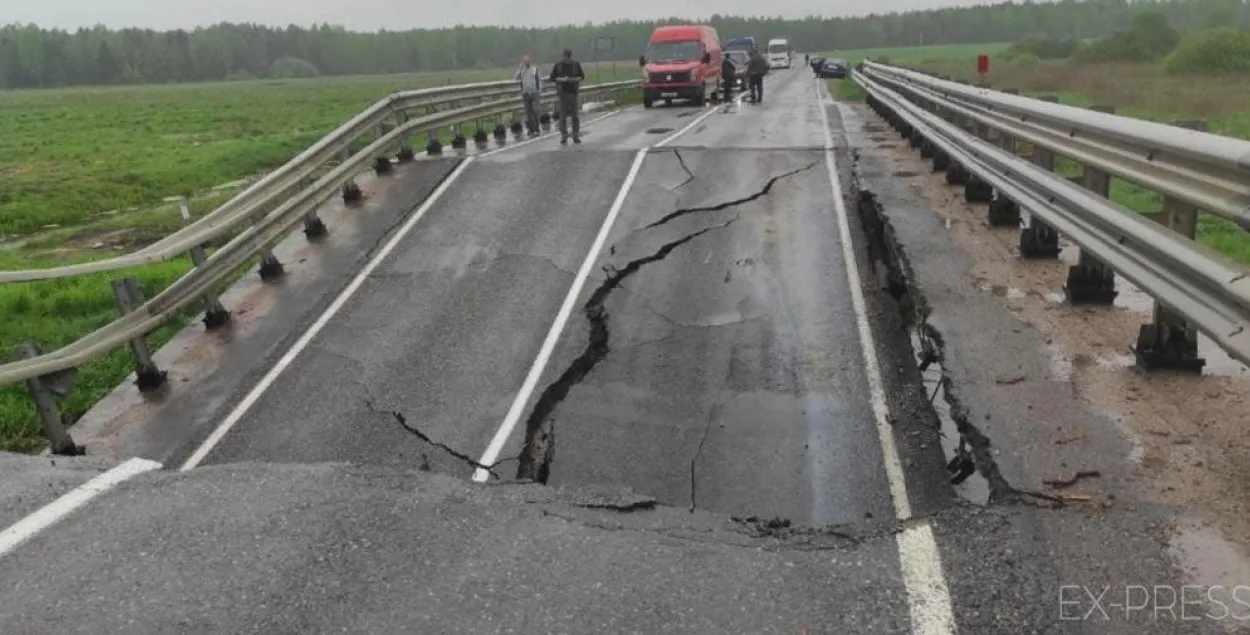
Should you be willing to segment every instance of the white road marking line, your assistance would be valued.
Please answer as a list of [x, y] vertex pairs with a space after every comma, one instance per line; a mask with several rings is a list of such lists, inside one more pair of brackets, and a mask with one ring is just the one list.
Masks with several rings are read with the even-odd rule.
[[93, 499], [134, 476], [164, 467], [160, 463], [140, 458], [132, 458], [95, 477], [20, 520], [0, 533], [0, 558], [5, 556], [30, 539], [85, 505]]
[[[604, 221], [598, 234], [577, 274], [532, 366], [503, 421], [478, 463], [489, 466], [495, 463], [520, 419], [548, 363], [556, 345], [572, 313], [576, 302], [622, 208], [625, 200], [637, 177], [650, 148], [640, 149]], [[489, 472], [478, 467], [473, 477], [473, 481], [484, 482], [489, 478]]]
[[[862, 282], [855, 256], [848, 216], [837, 170], [832, 133], [830, 129], [822, 85], [817, 81], [815, 88], [825, 139], [825, 159], [840, 233], [845, 265], [869, 387], [870, 400], [882, 449], [886, 474], [897, 518], [906, 522], [912, 515], [902, 464], [894, 438], [873, 335], [862, 289]], [[901, 571], [907, 592], [913, 633], [920, 635], [950, 634], [955, 632], [951, 600], [942, 569], [940, 554], [929, 522], [925, 520], [906, 528], [897, 535]]]
[[451, 186], [477, 158], [470, 156], [461, 162], [369, 261], [325, 311], [262, 378], [254, 388], [246, 395], [181, 467], [179, 471], [188, 471], [198, 466], [255, 404], [359, 289], [376, 268], [380, 265], [432, 207], [436, 204]]
[[926, 519], [915, 525], [905, 527], [896, 537], [902, 574], [907, 593], [913, 635], [953, 635], [956, 631], [949, 590], [945, 580], [940, 557], [930, 522]]
[[[528, 145], [532, 143], [540, 141], [558, 134], [558, 129], [534, 138], [514, 143], [505, 147], [495, 149], [485, 153], [477, 155], [477, 158], [487, 158], [496, 154]], [[582, 123], [582, 127], [586, 127], [603, 120], [616, 115], [623, 111], [617, 110], [603, 115]]]

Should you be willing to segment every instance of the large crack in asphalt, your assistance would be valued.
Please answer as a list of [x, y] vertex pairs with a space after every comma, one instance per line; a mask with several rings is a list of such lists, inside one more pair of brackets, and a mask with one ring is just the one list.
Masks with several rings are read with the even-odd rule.
[[934, 400], [940, 392], [943, 398], [942, 413], [938, 413], [939, 404], [932, 403], [939, 420], [948, 419], [958, 434], [958, 443], [947, 465], [951, 484], [956, 486], [975, 474], [988, 484], [988, 504], [1028, 503], [1061, 508], [1067, 504], [1062, 498], [1013, 486], [1003, 475], [995, 459], [991, 439], [974, 423], [968, 408], [959, 397], [959, 388], [946, 366], [945, 342], [939, 329], [929, 322], [930, 309], [923, 295], [916, 286], [910, 263], [895, 233], [890, 220], [871, 191], [860, 189], [857, 184], [858, 199], [854, 201], [867, 240], [866, 245], [870, 261], [879, 263], [885, 271], [887, 292], [895, 301], [903, 319], [909, 330], [919, 372], [934, 375]]
[[517, 474], [518, 479], [547, 483], [551, 460], [554, 454], [555, 432], [552, 415], [574, 386], [581, 382], [610, 352], [610, 333], [608, 325], [608, 314], [604, 306], [608, 298], [624, 281], [647, 265], [663, 260], [677, 248], [709, 232], [728, 227], [737, 221], [737, 217], [726, 222], [698, 230], [665, 244], [651, 254], [631, 261], [622, 268], [604, 267], [607, 277], [595, 290], [583, 306], [583, 312], [591, 328], [586, 348], [542, 393], [526, 422], [526, 434]]
[[782, 180], [810, 170], [821, 162], [813, 162], [805, 166], [782, 174], [771, 177], [767, 180], [761, 189], [745, 197], [724, 202], [713, 205], [678, 209], [641, 228], [646, 230], [661, 226], [683, 216], [695, 213], [715, 212], [742, 205], [759, 199], [769, 194], [776, 183]]
[[[694, 231], [663, 245], [650, 255], [633, 260], [619, 270], [607, 264], [603, 271], [608, 275], [582, 307], [590, 328], [586, 348], [541, 394], [526, 421], [525, 439], [516, 479], [547, 483], [555, 447], [555, 423], [553, 415], [573, 387], [582, 381], [610, 352], [609, 316], [604, 306], [608, 298], [628, 278], [645, 266], [664, 259], [677, 248], [709, 232], [728, 227], [739, 219], [740, 215], [726, 222]], [[658, 227], [687, 214], [723, 211], [755, 201], [769, 194], [778, 182], [812, 169], [818, 165], [818, 160], [804, 166], [770, 178], [755, 192], [748, 196], [713, 205], [679, 209], [646, 226], [642, 230]], [[693, 178], [680, 153], [674, 149], [675, 156]], [[698, 455], [692, 461], [692, 507], [693, 503], [694, 464]], [[609, 252], [615, 254], [615, 244]]]

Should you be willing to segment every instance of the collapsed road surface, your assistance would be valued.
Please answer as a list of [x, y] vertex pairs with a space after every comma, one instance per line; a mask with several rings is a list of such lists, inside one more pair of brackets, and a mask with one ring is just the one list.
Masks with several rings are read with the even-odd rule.
[[[798, 71], [773, 74], [766, 104], [627, 111], [587, 127], [584, 145], [562, 148], [550, 139], [452, 164], [424, 162], [428, 186], [380, 243], [364, 271], [348, 270], [315, 319], [297, 320], [282, 350], [259, 361], [237, 388], [195, 392], [153, 419], [146, 456], [180, 472], [133, 461], [68, 498], [55, 498], [105, 465], [6, 457], [15, 528], [0, 537], [0, 631], [18, 633], [617, 633], [1219, 633], [1220, 619], [1188, 620], [1178, 600], [1170, 613], [1124, 607], [1127, 590], [1181, 584], [1164, 542], [1169, 512], [1134, 499], [1128, 479], [1116, 480], [1117, 506], [1076, 506], [1033, 490], [1028, 453], [1049, 450], [995, 446], [985, 429], [992, 415], [1020, 429], [1038, 421], [1013, 409], [982, 411], [973, 386], [945, 385], [958, 422], [945, 438], [908, 332], [923, 332], [925, 366], [953, 365], [998, 346], [1015, 362], [1031, 358], [1010, 333], [980, 348], [942, 339], [941, 325], [908, 322], [940, 280], [913, 274], [918, 265], [960, 276], [954, 257], [933, 243], [911, 256], [908, 241], [933, 236], [926, 214], [863, 142], [861, 112], [829, 102], [824, 87]], [[955, 495], [943, 448], [960, 440], [991, 497], [974, 504]], [[1069, 396], [1045, 396], [1057, 424], [1102, 426]], [[1002, 319], [989, 307], [959, 328], [968, 333]]]

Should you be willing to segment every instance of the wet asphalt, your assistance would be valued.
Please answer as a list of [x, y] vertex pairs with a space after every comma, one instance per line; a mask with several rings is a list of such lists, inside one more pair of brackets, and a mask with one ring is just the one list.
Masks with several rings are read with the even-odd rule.
[[[979, 506], [961, 500], [947, 482], [938, 416], [930, 405], [896, 300], [884, 292], [854, 199], [861, 189], [875, 192], [915, 273], [913, 291], [959, 326], [947, 331], [944, 365], [961, 379], [990, 364], [1027, 364], [1041, 355], [1001, 308], [983, 307], [957, 294], [964, 264], [872, 152], [857, 114], [826, 102], [806, 71], [797, 69], [770, 77], [764, 104], [627, 110], [586, 127], [585, 144], [561, 148], [552, 138], [475, 160], [195, 471], [146, 474], [103, 496], [0, 561], [0, 633], [522, 633], [902, 633], [915, 629], [916, 589], [905, 580], [895, 537], [900, 528], [891, 503], [823, 153], [825, 112], [831, 126], [894, 432], [914, 517], [932, 523], [959, 633], [1188, 633], [1214, 624], [1090, 612], [1092, 598], [1066, 587], [1165, 583], [1178, 579], [1165, 555], [1167, 511], [1141, 505], [1116, 514], [1014, 503]], [[639, 151], [683, 129], [707, 112], [708, 116], [642, 162], [560, 337], [487, 486], [470, 483], [473, 467], [505, 418]], [[995, 422], [997, 470], [1023, 488], [1031, 477], [1029, 417], [969, 378], [963, 406]], [[27, 510], [102, 466], [62, 460], [57, 468], [0, 467], [34, 475], [11, 499]], [[218, 420], [241, 400], [243, 384], [185, 403], [197, 420]], [[1103, 422], [1066, 398], [1031, 396], [1073, 425], [1101, 426]], [[182, 443], [161, 445], [172, 467], [208, 435], [209, 426], [172, 423], [185, 432]], [[277, 361], [272, 351], [251, 362], [252, 377]], [[287, 342], [316, 316], [310, 308], [283, 337]], [[354, 273], [345, 267], [323, 291], [336, 292]], [[395, 209], [414, 209], [421, 198], [405, 195]], [[994, 326], [994, 346], [977, 339]], [[516, 480], [540, 474], [547, 486]]]

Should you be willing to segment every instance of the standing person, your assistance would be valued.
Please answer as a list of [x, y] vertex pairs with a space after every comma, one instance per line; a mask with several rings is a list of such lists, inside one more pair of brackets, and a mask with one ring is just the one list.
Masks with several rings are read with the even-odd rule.
[[768, 62], [757, 50], [753, 49], [750, 53], [750, 59], [748, 65], [748, 82], [750, 90], [750, 98], [753, 103], [760, 103], [763, 99], [763, 77], [768, 71]]
[[550, 75], [550, 80], [556, 83], [559, 103], [560, 115], [559, 127], [561, 135], [561, 145], [567, 144], [569, 135], [568, 127], [570, 118], [572, 122], [572, 136], [575, 144], [580, 144], [580, 122], [578, 96], [580, 83], [586, 78], [580, 62], [573, 60], [571, 49], [565, 49], [561, 60], [555, 64]]
[[729, 52], [725, 52], [723, 61], [721, 78], [724, 83], [724, 102], [729, 103], [731, 100], [733, 84], [736, 80], [736, 66]]
[[520, 83], [526, 120], [526, 124], [531, 138], [539, 135], [540, 126], [539, 115], [539, 109], [541, 101], [541, 76], [537, 67], [533, 65], [529, 55], [525, 55], [515, 74], [515, 80]]

